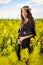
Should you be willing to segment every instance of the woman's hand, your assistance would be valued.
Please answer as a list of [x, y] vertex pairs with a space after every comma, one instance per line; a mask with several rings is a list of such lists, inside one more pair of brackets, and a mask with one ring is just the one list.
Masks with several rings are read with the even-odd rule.
[[18, 44], [22, 44], [21, 43], [24, 39], [24, 37], [20, 37], [20, 39], [18, 39]]
[[24, 39], [24, 37], [20, 37], [19, 41], [22, 42]]
[[18, 44], [21, 44], [20, 40], [18, 38]]

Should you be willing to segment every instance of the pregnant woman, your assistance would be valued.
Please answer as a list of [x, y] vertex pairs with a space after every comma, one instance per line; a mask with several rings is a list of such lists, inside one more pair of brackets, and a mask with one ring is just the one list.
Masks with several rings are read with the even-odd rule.
[[31, 8], [28, 7], [30, 6], [23, 6], [21, 9], [21, 23], [20, 27], [18, 31], [18, 59], [19, 61], [21, 56], [20, 55], [20, 49], [23, 49], [27, 47], [30, 53], [31, 50], [30, 45], [30, 38], [33, 37], [33, 39], [36, 35], [35, 28], [35, 22], [31, 13]]

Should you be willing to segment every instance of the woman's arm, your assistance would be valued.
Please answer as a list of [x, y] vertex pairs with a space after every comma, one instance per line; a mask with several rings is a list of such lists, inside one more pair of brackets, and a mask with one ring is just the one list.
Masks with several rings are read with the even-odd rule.
[[33, 34], [28, 35], [23, 37], [20, 37], [19, 41], [21, 42], [25, 39], [33, 37]]
[[23, 40], [29, 38], [33, 37], [33, 34], [29, 34], [31, 35], [24, 36], [23, 39]]

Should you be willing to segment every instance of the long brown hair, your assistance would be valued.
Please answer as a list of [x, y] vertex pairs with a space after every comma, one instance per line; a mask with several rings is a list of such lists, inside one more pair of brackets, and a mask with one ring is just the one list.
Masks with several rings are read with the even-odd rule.
[[27, 12], [27, 16], [29, 20], [29, 22], [32, 28], [35, 28], [35, 21], [30, 11], [32, 9], [28, 7], [30, 6], [23, 6], [21, 9], [21, 18], [22, 20], [21, 25], [24, 21], [24, 19], [22, 15], [22, 11], [23, 9]]
[[[22, 11], [23, 9], [27, 12], [27, 16], [29, 21], [29, 23], [32, 29], [33, 28], [35, 31], [35, 21], [33, 17], [31, 11], [30, 13], [31, 8], [28, 7], [30, 6], [23, 6], [21, 9], [21, 21], [22, 19], [21, 26], [24, 22], [24, 19], [22, 15]], [[36, 31], [35, 33], [34, 37], [36, 35]]]

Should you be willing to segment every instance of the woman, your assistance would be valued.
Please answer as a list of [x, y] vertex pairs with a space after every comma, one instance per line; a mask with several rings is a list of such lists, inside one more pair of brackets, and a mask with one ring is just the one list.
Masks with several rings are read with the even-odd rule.
[[25, 6], [21, 8], [21, 19], [22, 21], [20, 27], [18, 31], [18, 58], [20, 61], [20, 56], [21, 58], [20, 53], [20, 49], [22, 48], [23, 49], [27, 47], [29, 50], [30, 51], [31, 51], [30, 44], [30, 38], [33, 37], [33, 39], [36, 35], [35, 28], [35, 22], [30, 11], [31, 11], [31, 7], [30, 9], [29, 6]]

